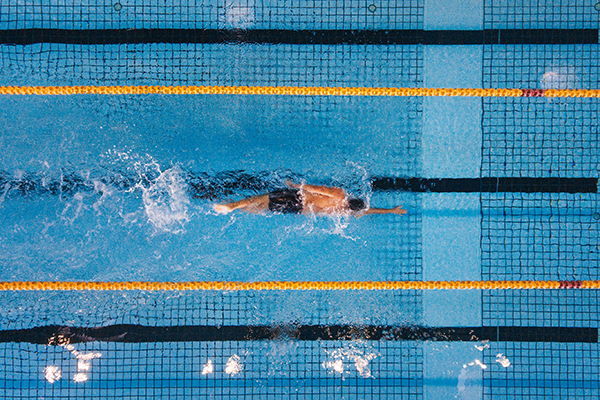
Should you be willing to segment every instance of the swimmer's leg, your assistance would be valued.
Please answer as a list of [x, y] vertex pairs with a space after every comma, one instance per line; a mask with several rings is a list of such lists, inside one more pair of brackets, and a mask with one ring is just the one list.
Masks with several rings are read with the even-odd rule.
[[223, 204], [215, 204], [213, 207], [215, 211], [219, 214], [227, 214], [232, 211], [240, 209], [246, 212], [253, 213], [260, 213], [268, 210], [269, 204], [269, 195], [260, 195], [247, 198], [234, 202]]

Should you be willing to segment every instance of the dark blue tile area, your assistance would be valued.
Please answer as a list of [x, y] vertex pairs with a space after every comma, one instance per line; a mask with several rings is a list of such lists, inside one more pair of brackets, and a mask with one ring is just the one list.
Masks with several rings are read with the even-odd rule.
[[[596, 280], [600, 266], [598, 220], [599, 198], [597, 193], [580, 194], [482, 193], [481, 197], [482, 213], [482, 280]], [[599, 169], [598, 99], [483, 99], [482, 176], [526, 177], [597, 178]], [[597, 343], [535, 343], [508, 342], [491, 344], [484, 350], [483, 399], [520, 399], [543, 398], [593, 399], [597, 397], [600, 350]], [[483, 55], [484, 87], [538, 89], [599, 89], [598, 44], [583, 45], [572, 43], [561, 45], [507, 45], [485, 46]], [[600, 322], [598, 290], [509, 290], [505, 291], [483, 291], [482, 296], [482, 314], [485, 326], [598, 327]], [[598, 29], [600, 22], [594, 1], [562, 0], [547, 2], [501, 0], [484, 2], [484, 29]]]
[[563, 0], [541, 1], [519, 0], [485, 0], [484, 5], [484, 28], [507, 29], [532, 29], [560, 29], [587, 28], [598, 29], [600, 25], [598, 17], [598, 11], [595, 7], [596, 1], [576, 0]]
[[25, 5], [12, 0], [3, 3], [0, 7], [0, 29], [52, 28], [57, 29], [188, 29], [193, 28], [218, 29], [422, 29], [423, 21], [423, 0], [394, 0], [385, 2], [349, 0], [320, 0], [308, 2], [301, 0], [270, 1], [266, 0], [245, 0], [233, 2], [221, 0], [185, 0], [174, 2], [154, 1], [114, 1], [91, 4], [82, 0], [69, 5], [59, 2], [46, 2], [34, 5]]

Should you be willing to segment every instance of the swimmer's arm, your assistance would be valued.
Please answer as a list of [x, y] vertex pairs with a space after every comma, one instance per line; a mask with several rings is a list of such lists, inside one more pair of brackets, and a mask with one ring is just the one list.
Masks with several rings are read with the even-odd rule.
[[286, 181], [286, 184], [290, 187], [307, 191], [312, 193], [341, 199], [345, 198], [345, 194], [343, 189], [335, 187], [331, 187], [312, 185], [302, 184], [304, 185], [296, 184], [290, 181]]
[[396, 207], [391, 209], [379, 208], [370, 208], [359, 214], [357, 216], [362, 217], [360, 216], [375, 214], [393, 214], [402, 215], [407, 213], [407, 210], [403, 209], [402, 210], [402, 206], [398, 206]]

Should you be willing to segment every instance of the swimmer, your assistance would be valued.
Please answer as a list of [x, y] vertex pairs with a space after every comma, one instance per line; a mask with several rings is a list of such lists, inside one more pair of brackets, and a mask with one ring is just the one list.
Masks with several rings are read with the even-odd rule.
[[234, 202], [223, 204], [214, 204], [214, 210], [219, 214], [227, 214], [238, 209], [250, 213], [261, 213], [267, 211], [278, 213], [307, 214], [347, 214], [359, 216], [374, 214], [404, 214], [408, 212], [399, 206], [391, 209], [379, 208], [368, 208], [365, 202], [358, 198], [349, 197], [342, 188], [301, 184], [297, 184], [287, 181], [287, 188], [268, 193], [247, 198]]

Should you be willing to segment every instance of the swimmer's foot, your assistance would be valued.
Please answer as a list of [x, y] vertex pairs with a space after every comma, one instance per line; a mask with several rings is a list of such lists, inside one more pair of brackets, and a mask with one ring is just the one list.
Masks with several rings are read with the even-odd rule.
[[212, 206], [214, 207], [213, 208], [217, 214], [227, 214], [231, 212], [232, 210], [228, 205], [224, 204], [216, 204]]

